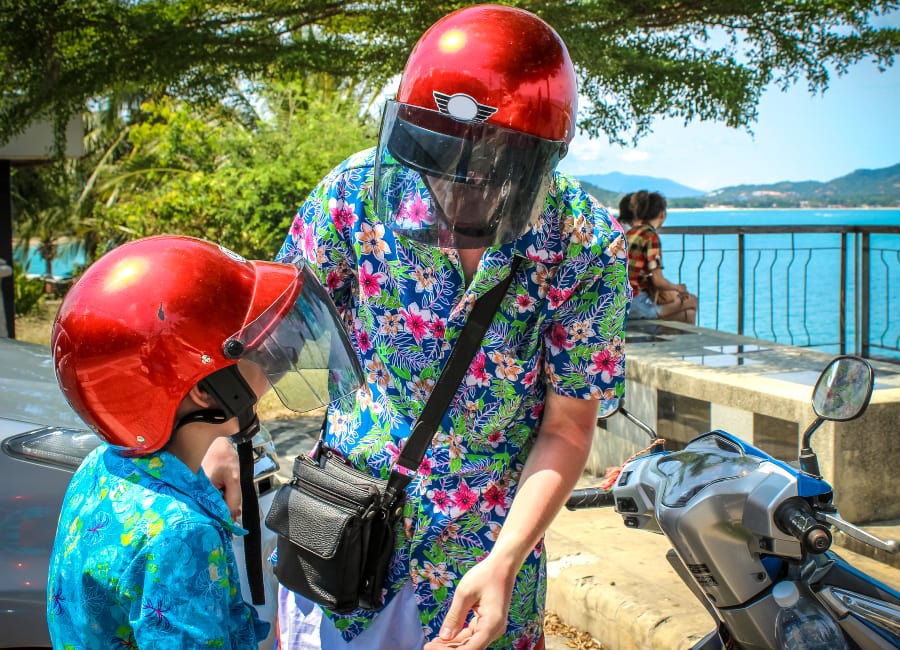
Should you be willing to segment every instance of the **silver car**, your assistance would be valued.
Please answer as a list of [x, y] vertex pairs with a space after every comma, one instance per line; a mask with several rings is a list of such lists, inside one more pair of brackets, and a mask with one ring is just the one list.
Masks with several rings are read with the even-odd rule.
[[[58, 387], [48, 347], [0, 338], [0, 541], [0, 648], [51, 647], [46, 622], [46, 584], [49, 558], [64, 494], [72, 474], [85, 456], [101, 442], [70, 408]], [[278, 459], [269, 433], [263, 428], [255, 439], [255, 477], [262, 513], [267, 513], [277, 487]], [[265, 561], [266, 604], [256, 606], [262, 619], [275, 622], [277, 581]], [[262, 557], [266, 559], [275, 547], [275, 535], [262, 525]], [[236, 538], [235, 548], [239, 569], [244, 567], [242, 538]], [[273, 631], [259, 647], [267, 649], [274, 647], [274, 624]], [[245, 599], [250, 603], [249, 588], [242, 570], [241, 584]]]

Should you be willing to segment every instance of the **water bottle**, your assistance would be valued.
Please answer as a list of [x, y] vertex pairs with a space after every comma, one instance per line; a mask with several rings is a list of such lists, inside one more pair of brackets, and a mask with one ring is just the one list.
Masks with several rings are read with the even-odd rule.
[[772, 588], [772, 596], [781, 609], [776, 617], [775, 630], [776, 647], [780, 650], [844, 650], [848, 648], [845, 638], [837, 622], [814, 600], [801, 596], [796, 583], [791, 581], [781, 581]]

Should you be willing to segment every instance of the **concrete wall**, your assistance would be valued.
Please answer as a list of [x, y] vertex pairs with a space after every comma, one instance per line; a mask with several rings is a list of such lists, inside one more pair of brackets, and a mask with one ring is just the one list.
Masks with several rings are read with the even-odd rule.
[[[789, 356], [791, 380], [772, 377], [772, 368], [753, 370], [746, 368], [712, 368], [674, 358], [651, 346], [627, 346], [626, 407], [653, 428], [675, 438], [669, 448], [677, 448], [695, 434], [682, 424], [663, 421], [657, 413], [661, 394], [668, 393], [708, 403], [708, 429], [723, 429], [785, 460], [795, 460], [799, 437], [815, 417], [811, 407], [812, 381], [832, 356], [804, 349], [784, 347], [780, 354]], [[900, 456], [900, 386], [876, 385], [871, 404], [865, 415], [853, 421], [841, 423], [825, 422], [812, 437], [812, 447], [817, 452], [823, 477], [834, 487], [836, 504], [843, 518], [858, 524], [900, 518], [900, 503], [896, 465]], [[612, 415], [596, 433], [587, 468], [589, 472], [601, 477], [608, 467], [622, 464], [628, 457], [649, 444], [648, 436], [620, 415]], [[771, 428], [778, 429], [781, 437], [777, 442], [773, 440]]]

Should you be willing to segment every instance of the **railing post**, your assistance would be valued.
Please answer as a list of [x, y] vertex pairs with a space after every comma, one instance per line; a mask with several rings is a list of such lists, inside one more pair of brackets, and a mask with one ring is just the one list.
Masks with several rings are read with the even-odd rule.
[[841, 232], [840, 259], [839, 303], [839, 351], [841, 355], [846, 354], [846, 300], [847, 280], [846, 276], [847, 272], [847, 249], [848, 231]]
[[[680, 243], [682, 255], [678, 265], [679, 279], [690, 272], [685, 253], [688, 242], [700, 239], [700, 263], [695, 265], [699, 294], [703, 293], [702, 281], [714, 283], [722, 298], [729, 291], [728, 301], [721, 300], [719, 307], [736, 299], [735, 322], [728, 321], [727, 330], [745, 336], [783, 342], [792, 336], [789, 310], [787, 337], [776, 333], [773, 322], [767, 332], [765, 314], [757, 314], [757, 302], [770, 302], [769, 322], [773, 320], [773, 300], [780, 302], [787, 293], [787, 307], [796, 302], [803, 315], [801, 325], [806, 335], [803, 347], [824, 347], [844, 354], [877, 355], [884, 350], [888, 359], [900, 363], [900, 349], [896, 340], [885, 346], [885, 339], [871, 329], [881, 321], [881, 300], [888, 308], [887, 319], [893, 316], [890, 309], [896, 302], [896, 291], [892, 282], [893, 275], [887, 275], [886, 294], [879, 293], [874, 303], [870, 294], [882, 279], [878, 253], [885, 250], [880, 236], [891, 235], [889, 252], [900, 235], [900, 225], [870, 225], [796, 226], [693, 226], [663, 228], [665, 236], [674, 236], [668, 244], [674, 251]], [[793, 284], [789, 290], [782, 282], [777, 297], [774, 287], [776, 275], [791, 283], [791, 263], [785, 270], [777, 262], [788, 249], [786, 244], [755, 246], [754, 235], [788, 235], [792, 236], [791, 255], [797, 248], [793, 236], [809, 234], [839, 235], [838, 260], [834, 260], [834, 240], [830, 239], [824, 244], [811, 241], [803, 250], [808, 252], [804, 267], [801, 294], [795, 301]], [[736, 252], [737, 272], [729, 265], [725, 267], [733, 274], [723, 288], [720, 276], [722, 257], [713, 272], [701, 267], [712, 250]], [[832, 300], [838, 306], [838, 313], [828, 312], [826, 329], [820, 331], [818, 319], [825, 317], [808, 303], [813, 300]], [[708, 235], [736, 237], [736, 249], [726, 242], [722, 248], [709, 247]], [[825, 262], [813, 264], [814, 251], [832, 251]], [[758, 267], [768, 268], [768, 287], [757, 274]], [[815, 340], [807, 327], [809, 318], [816, 318]], [[897, 268], [893, 256], [888, 266], [888, 273], [895, 273]], [[762, 253], [774, 252], [774, 259], [764, 261]], [[815, 281], [815, 294], [810, 294], [810, 279]], [[715, 327], [720, 327], [720, 313], [715, 313]], [[841, 277], [835, 283], [832, 274], [838, 269]], [[840, 329], [835, 337], [831, 328], [836, 326]]]
[[737, 237], [737, 249], [738, 256], [737, 263], [738, 267], [737, 290], [737, 335], [743, 335], [744, 329], [744, 284], [745, 276], [744, 261], [744, 244], [744, 232], [738, 232]]
[[870, 317], [869, 310], [870, 302], [869, 298], [870, 292], [870, 235], [869, 231], [863, 231], [861, 236], [860, 273], [861, 278], [858, 302], [860, 313], [860, 354], [865, 358], [869, 358]]

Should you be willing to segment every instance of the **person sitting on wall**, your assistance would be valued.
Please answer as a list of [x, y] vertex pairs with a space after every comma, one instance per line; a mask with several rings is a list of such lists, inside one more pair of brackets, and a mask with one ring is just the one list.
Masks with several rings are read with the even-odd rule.
[[665, 221], [667, 214], [667, 201], [659, 192], [635, 192], [630, 202], [633, 224], [626, 234], [628, 245], [628, 273], [634, 296], [629, 317], [633, 319], [658, 319], [676, 321], [695, 324], [699, 298], [687, 291], [686, 285], [672, 283], [663, 276], [662, 253], [658, 230]]
[[626, 231], [632, 227], [633, 214], [631, 206], [634, 193], [626, 193], [620, 200], [618, 206], [618, 214], [617, 219], [621, 225]]

